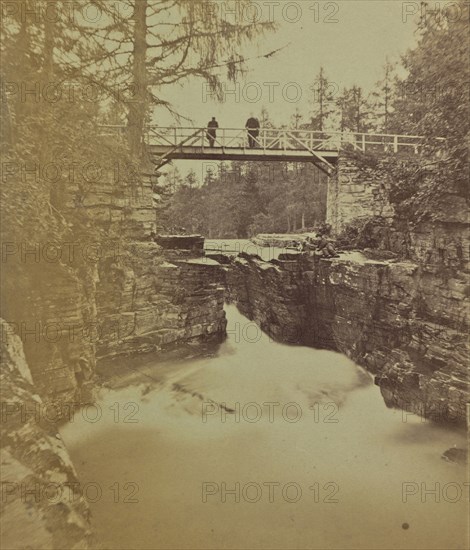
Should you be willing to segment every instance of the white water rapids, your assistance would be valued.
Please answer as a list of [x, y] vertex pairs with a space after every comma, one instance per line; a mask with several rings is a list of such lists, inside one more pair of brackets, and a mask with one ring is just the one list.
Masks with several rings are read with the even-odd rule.
[[468, 489], [465, 468], [442, 460], [441, 453], [452, 446], [465, 447], [465, 433], [436, 425], [405, 412], [387, 408], [370, 375], [347, 358], [334, 352], [275, 343], [231, 306], [227, 307], [229, 337], [208, 356], [160, 361], [148, 356], [138, 362], [122, 359], [115, 361], [113, 383], [101, 390], [96, 406], [79, 412], [61, 431], [89, 500], [99, 547], [110, 549], [253, 549], [415, 549], [467, 548]]

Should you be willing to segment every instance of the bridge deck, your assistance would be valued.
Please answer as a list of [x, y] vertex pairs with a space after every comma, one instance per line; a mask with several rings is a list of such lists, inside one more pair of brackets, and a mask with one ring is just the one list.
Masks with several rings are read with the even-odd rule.
[[[305, 150], [294, 150], [250, 148], [238, 147], [217, 147], [211, 148], [207, 146], [186, 146], [175, 148], [170, 146], [154, 145], [149, 145], [147, 148], [150, 154], [158, 159], [169, 155], [171, 159], [180, 160], [190, 160], [239, 161], [270, 161], [293, 162], [313, 162], [312, 153]], [[325, 159], [331, 164], [336, 164], [338, 155], [338, 151], [331, 150], [329, 151], [321, 151], [321, 157]]]
[[[145, 126], [144, 140], [157, 168], [178, 159], [226, 161], [263, 161], [312, 162], [320, 169], [329, 175], [334, 171], [339, 151], [347, 146], [362, 152], [370, 151], [419, 153], [424, 139], [419, 136], [341, 132], [321, 132], [317, 131], [267, 128], [260, 128], [257, 134], [250, 138], [254, 140], [255, 148], [249, 148], [249, 136], [246, 128], [218, 128], [210, 134], [207, 128]], [[126, 126], [103, 126], [103, 135], [116, 135], [122, 136], [128, 131]], [[435, 138], [440, 141], [446, 141], [440, 138]], [[209, 146], [213, 140], [213, 147]]]

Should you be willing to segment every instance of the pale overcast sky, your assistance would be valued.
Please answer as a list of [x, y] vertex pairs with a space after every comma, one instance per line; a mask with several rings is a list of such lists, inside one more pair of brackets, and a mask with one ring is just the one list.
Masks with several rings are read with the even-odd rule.
[[[287, 124], [297, 105], [303, 111], [307, 110], [308, 90], [322, 64], [329, 78], [338, 89], [355, 83], [369, 90], [379, 78], [386, 56], [395, 59], [415, 42], [413, 16], [403, 17], [403, 9], [412, 12], [418, 8], [419, 2], [403, 2], [399, 0], [347, 0], [332, 2], [316, 2], [311, 0], [267, 2], [260, 0], [256, 3], [265, 19], [272, 16], [279, 25], [278, 31], [267, 36], [258, 47], [242, 53], [247, 56], [266, 53], [286, 45], [286, 47], [269, 59], [264, 58], [250, 62], [248, 74], [237, 82], [240, 98], [228, 93], [222, 103], [215, 102], [205, 91], [205, 85], [199, 81], [187, 82], [182, 86], [175, 86], [167, 95], [179, 112], [193, 119], [195, 126], [204, 126], [211, 116], [216, 116], [222, 126], [243, 127], [251, 110], [259, 115], [262, 105], [266, 106], [275, 122]], [[170, 116], [164, 116], [163, 120], [156, 122], [161, 125], [174, 124]], [[227, 83], [227, 90], [234, 90], [234, 84]]]
[[[228, 94], [222, 104], [205, 95], [205, 85], [199, 81], [192, 81], [173, 88], [164, 98], [172, 102], [178, 112], [192, 119], [195, 127], [205, 126], [212, 115], [216, 116], [220, 126], [231, 127], [243, 127], [251, 111], [258, 115], [264, 105], [276, 124], [287, 124], [297, 106], [304, 115], [308, 113], [309, 86], [313, 83], [322, 64], [328, 77], [337, 89], [357, 83], [369, 91], [382, 74], [381, 70], [387, 56], [392, 60], [398, 60], [400, 55], [414, 44], [415, 18], [412, 14], [419, 9], [419, 2], [403, 2], [399, 0], [339, 0], [332, 2], [307, 0], [268, 2], [260, 0], [255, 2], [264, 18], [272, 17], [279, 25], [278, 32], [267, 35], [259, 45], [241, 54], [248, 56], [263, 54], [285, 46], [283, 50], [268, 59], [264, 58], [248, 63], [249, 73], [238, 82], [240, 96], [237, 101], [233, 94]], [[160, 119], [154, 122], [162, 126], [175, 124], [172, 118], [159, 112]], [[189, 163], [177, 163], [184, 173]], [[234, 84], [227, 83], [227, 89], [234, 89]]]

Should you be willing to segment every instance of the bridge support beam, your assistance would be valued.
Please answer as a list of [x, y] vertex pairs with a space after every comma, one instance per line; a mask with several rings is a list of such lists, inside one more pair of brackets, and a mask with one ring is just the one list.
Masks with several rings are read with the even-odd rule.
[[344, 229], [346, 225], [356, 219], [363, 219], [373, 216], [380, 216], [388, 218], [393, 216], [393, 208], [389, 202], [388, 197], [389, 183], [382, 177], [368, 170], [363, 170], [355, 159], [343, 151], [339, 154], [336, 172], [328, 180], [326, 222], [331, 225], [334, 233], [338, 234]]

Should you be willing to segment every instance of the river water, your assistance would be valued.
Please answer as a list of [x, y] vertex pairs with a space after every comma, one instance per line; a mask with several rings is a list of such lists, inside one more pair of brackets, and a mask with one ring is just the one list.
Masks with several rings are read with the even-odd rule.
[[156, 361], [153, 357], [114, 361], [115, 374], [101, 391], [96, 404], [80, 411], [61, 430], [92, 512], [92, 522], [97, 535], [97, 547], [108, 549], [294, 549], [440, 549], [467, 548], [468, 496], [465, 467], [441, 460], [442, 452], [453, 446], [465, 447], [465, 433], [438, 426], [402, 411], [387, 408], [370, 375], [344, 356], [333, 352], [275, 343], [231, 306], [227, 306], [228, 339], [202, 355]]

